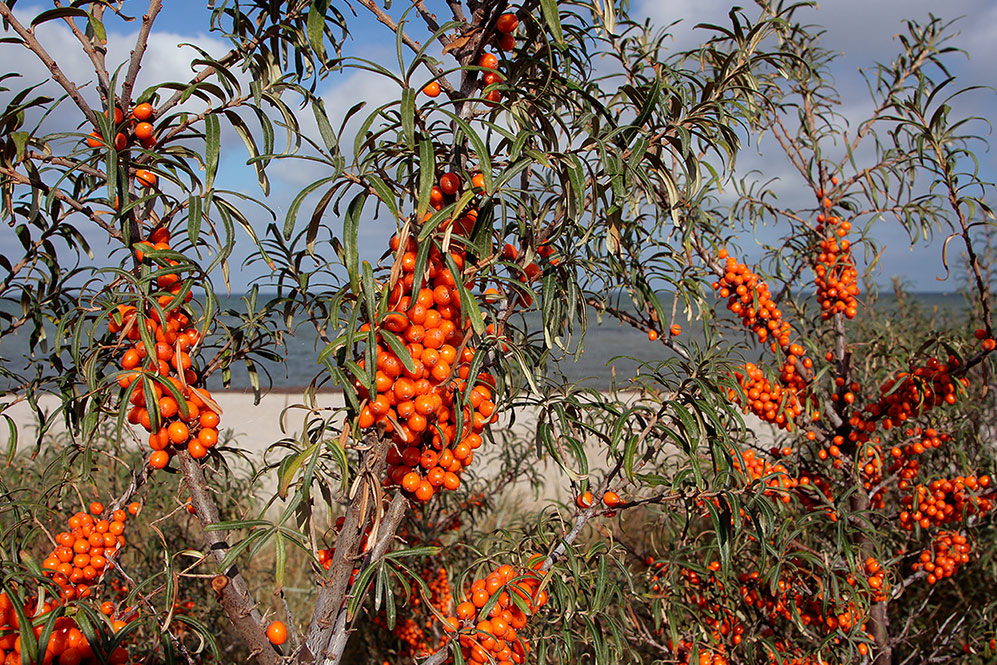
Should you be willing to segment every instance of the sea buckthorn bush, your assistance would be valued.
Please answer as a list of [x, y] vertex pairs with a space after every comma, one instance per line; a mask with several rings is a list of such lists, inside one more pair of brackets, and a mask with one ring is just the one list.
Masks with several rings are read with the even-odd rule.
[[[991, 662], [995, 656], [993, 426], [992, 189], [974, 152], [987, 124], [962, 112], [975, 90], [956, 91], [948, 69], [954, 27], [935, 17], [905, 22], [896, 60], [866, 69], [872, 103], [847, 100], [834, 88], [834, 44], [823, 44], [814, 7], [765, 1], [701, 28], [701, 45], [685, 51], [626, 2], [455, 0], [451, 2], [237, 2], [209, 4], [205, 27], [228, 51], [195, 50], [188, 80], [164, 81], [149, 40], [167, 6], [134, 1], [23, 8], [0, 2], [5, 47], [37, 61], [51, 78], [5, 77], [0, 120], [0, 208], [14, 253], [0, 260], [0, 354], [0, 414], [9, 433], [0, 486], [0, 664], [319, 663], [665, 663], [802, 665]], [[935, 312], [899, 285], [889, 297], [879, 293], [882, 224], [898, 224], [965, 299]], [[228, 402], [249, 386], [255, 409], [282, 375], [293, 381], [273, 437]], [[740, 167], [754, 138], [766, 154], [759, 172]], [[367, 45], [396, 44], [391, 58]], [[594, 366], [608, 379], [577, 378]]]

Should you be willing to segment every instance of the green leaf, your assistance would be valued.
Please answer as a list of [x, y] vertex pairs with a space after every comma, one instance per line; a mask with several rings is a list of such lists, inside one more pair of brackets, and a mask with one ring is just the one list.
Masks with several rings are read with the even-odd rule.
[[205, 118], [205, 143], [206, 147], [205, 158], [205, 189], [208, 190], [212, 189], [214, 180], [217, 170], [219, 160], [220, 140], [221, 132], [219, 119], [215, 113], [209, 113]]
[[415, 148], [415, 90], [410, 87], [405, 87], [402, 91], [400, 113], [404, 139], [407, 147], [411, 150]]
[[9, 432], [8, 449], [6, 459], [6, 465], [9, 467], [12, 463], [16, 453], [18, 438], [18, 429], [16, 424], [12, 418], [6, 414], [0, 414], [7, 423]]
[[101, 45], [105, 45], [107, 42], [106, 30], [103, 22], [95, 17], [92, 13], [87, 13], [88, 21], [88, 26], [93, 35]]
[[306, 25], [306, 30], [309, 42], [317, 58], [324, 60], [325, 56], [324, 37], [325, 15], [327, 7], [327, 0], [315, 0], [312, 4], [307, 16]]
[[436, 169], [434, 148], [431, 138], [425, 137], [420, 140], [419, 147], [419, 185], [417, 201], [416, 223], [421, 223], [430, 205], [430, 195], [435, 182], [435, 173]]
[[323, 100], [316, 96], [312, 101], [311, 105], [316, 121], [319, 133], [328, 151], [333, 155], [339, 153], [339, 147], [338, 140], [329, 120]]
[[282, 499], [286, 499], [289, 486], [305, 463], [307, 461], [318, 454], [321, 448], [321, 442], [316, 442], [294, 455], [289, 455], [282, 460], [278, 471], [279, 484], [278, 485], [278, 496]]
[[467, 317], [475, 333], [479, 335], [484, 334], [486, 326], [480, 309], [476, 300], [466, 287], [463, 280], [460, 276], [461, 272], [457, 267], [449, 252], [443, 255], [450, 271], [454, 275], [460, 298], [462, 318]]
[[188, 201], [188, 235], [191, 243], [196, 245], [198, 240], [202, 221], [202, 206], [201, 197], [193, 194], [191, 194]]
[[368, 183], [376, 192], [378, 197], [388, 208], [397, 221], [400, 215], [396, 197], [390, 187], [379, 177], [375, 175], [369, 174], [364, 177]]
[[260, 154], [253, 135], [245, 121], [234, 111], [225, 111], [225, 114], [233, 128], [240, 137], [250, 154], [251, 159], [246, 163], [252, 163], [257, 173], [257, 178], [262, 190], [265, 195], [269, 195], [270, 189], [269, 180], [265, 172], [265, 163], [258, 159]]
[[360, 290], [358, 237], [360, 218], [368, 193], [362, 192], [352, 199], [348, 205], [343, 225], [343, 244], [344, 252], [343, 261], [349, 276], [351, 288], [355, 294], [359, 294]]
[[558, 44], [564, 44], [564, 39], [558, 11], [557, 0], [540, 0], [542, 14], [550, 32]]
[[382, 341], [386, 342], [393, 352], [410, 372], [415, 372], [417, 368], [414, 359], [402, 339], [392, 332], [387, 330], [380, 330], [379, 335]]
[[58, 19], [67, 18], [89, 18], [89, 14], [85, 10], [75, 7], [61, 7], [41, 12], [35, 16], [30, 25], [33, 28], [45, 22]]

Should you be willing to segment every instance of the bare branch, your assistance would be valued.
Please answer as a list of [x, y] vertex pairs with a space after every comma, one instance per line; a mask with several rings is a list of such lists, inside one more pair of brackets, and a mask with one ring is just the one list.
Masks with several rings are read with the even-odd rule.
[[161, 8], [161, 0], [150, 0], [148, 8], [142, 18], [142, 23], [137, 36], [135, 46], [131, 53], [129, 67], [122, 85], [121, 100], [123, 104], [130, 105], [132, 92], [147, 45], [151, 27]]
[[23, 45], [33, 52], [46, 67], [55, 81], [65, 90], [68, 95], [76, 104], [89, 122], [95, 127], [99, 126], [96, 114], [83, 97], [78, 87], [65, 76], [59, 66], [44, 48], [34, 35], [32, 31], [26, 28], [19, 22], [6, 2], [0, 0], [0, 17], [7, 21], [22, 40]]
[[[261, 665], [278, 665], [283, 659], [268, 640], [257, 605], [237, 567], [234, 565], [223, 573], [229, 581], [220, 594], [221, 604], [243, 642], [250, 649], [250, 655]], [[212, 556], [218, 564], [222, 563], [230, 547], [223, 531], [208, 529], [219, 522], [218, 509], [210, 494], [203, 471], [199, 463], [184, 450], [177, 454], [187, 489], [191, 492], [191, 500], [204, 531], [206, 549], [210, 550]]]

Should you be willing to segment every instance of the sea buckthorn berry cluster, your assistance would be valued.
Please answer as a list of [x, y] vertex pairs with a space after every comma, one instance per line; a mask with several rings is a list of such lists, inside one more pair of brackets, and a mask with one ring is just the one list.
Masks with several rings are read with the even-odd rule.
[[[61, 616], [55, 619], [53, 628], [45, 648], [42, 665], [54, 664], [61, 665], [97, 665], [102, 662], [111, 665], [123, 665], [131, 660], [125, 648], [115, 648], [108, 657], [99, 659], [75, 619], [69, 616]], [[5, 593], [0, 593], [0, 662], [4, 665], [20, 665], [24, 662], [36, 662], [33, 654], [22, 654], [23, 643], [21, 639], [19, 618], [13, 600]], [[50, 614], [58, 605], [58, 601], [44, 602], [39, 606], [38, 598], [26, 598], [22, 607], [24, 614], [33, 621], [36, 640], [42, 636], [45, 615]]]
[[[42, 567], [61, 590], [60, 594], [62, 601], [88, 597], [93, 593], [91, 588], [107, 570], [113, 566], [113, 558], [125, 543], [123, 535], [128, 512], [118, 509], [104, 519], [100, 517], [104, 512], [103, 504], [95, 502], [89, 507], [93, 515], [83, 512], [75, 513], [68, 521], [69, 530], [58, 533], [55, 538], [57, 545], [43, 562]], [[130, 509], [137, 513], [138, 505], [133, 503]]]
[[[145, 148], [150, 149], [156, 145], [155, 128], [151, 123], [155, 113], [153, 107], [147, 103], [143, 103], [136, 106], [127, 118], [122, 110], [116, 107], [113, 112], [114, 124], [117, 130], [114, 140], [115, 149], [119, 151], [124, 150], [132, 141], [137, 140]], [[93, 131], [86, 139], [87, 145], [92, 148], [99, 148], [105, 145], [102, 135], [99, 131]]]
[[875, 419], [881, 419], [883, 428], [889, 430], [894, 426], [914, 418], [942, 404], [956, 404], [959, 386], [969, 387], [969, 380], [965, 377], [953, 378], [950, 373], [961, 365], [959, 359], [951, 355], [946, 364], [933, 356], [923, 365], [889, 379], [880, 386], [881, 397], [864, 408], [865, 416], [855, 413], [848, 422], [859, 432], [871, 433], [876, 427]]
[[792, 329], [776, 305], [766, 284], [744, 264], [737, 261], [723, 248], [717, 256], [725, 261], [724, 274], [712, 285], [720, 298], [728, 298], [727, 308], [739, 316], [743, 325], [753, 331], [760, 343], [770, 342], [770, 349], [774, 352], [781, 350], [783, 358], [777, 383], [769, 382], [754, 365], [748, 364], [743, 374], [737, 378], [749, 395], [749, 403], [744, 407], [763, 419], [786, 429], [792, 429], [796, 417], [803, 413], [799, 396], [807, 390], [807, 381], [802, 372], [811, 370], [814, 362], [805, 355], [805, 349], [791, 340]]
[[[58, 533], [55, 537], [57, 545], [43, 562], [42, 567], [46, 574], [60, 589], [58, 596], [40, 604], [36, 598], [29, 598], [22, 609], [29, 618], [38, 619], [70, 600], [90, 597], [101, 576], [114, 565], [112, 560], [124, 543], [124, 525], [129, 513], [133, 515], [138, 514], [139, 504], [133, 503], [125, 510], [116, 510], [103, 518], [105, 508], [100, 502], [93, 502], [89, 508], [91, 513], [79, 512], [68, 518], [69, 530]], [[70, 616], [56, 618], [54, 629], [49, 638], [42, 663], [56, 663], [60, 665], [96, 665], [99, 661], [87, 639]], [[6, 593], [0, 593], [0, 664], [22, 664], [22, 645], [17, 614], [12, 601]], [[105, 601], [99, 608], [110, 620], [115, 631], [123, 627], [126, 623], [114, 620], [115, 605]], [[128, 654], [124, 648], [115, 648], [106, 662], [112, 665], [121, 665], [129, 660]], [[39, 621], [33, 621], [36, 638], [41, 636], [43, 624]]]
[[[122, 389], [131, 391], [129, 400], [133, 407], [127, 413], [128, 422], [141, 426], [150, 433], [149, 444], [152, 451], [148, 462], [153, 469], [161, 469], [167, 467], [175, 449], [185, 448], [196, 459], [204, 458], [217, 442], [221, 410], [206, 389], [198, 388], [199, 376], [193, 368], [193, 354], [202, 338], [181, 304], [175, 302], [183, 287], [179, 274], [167, 272], [158, 276], [158, 286], [165, 294], [158, 297], [158, 303], [165, 311], [165, 320], [161, 321], [158, 310], [150, 305], [143, 318], [134, 306], [122, 305], [108, 323], [109, 330], [131, 343], [119, 360], [122, 372], [117, 380]], [[148, 241], [138, 244], [135, 255], [140, 261], [149, 260], [147, 252], [169, 250], [170, 234], [165, 228], [159, 227], [152, 232]], [[159, 419], [158, 426], [153, 426], [154, 415], [147, 409], [151, 400], [157, 405]], [[140, 327], [144, 324], [153, 345], [148, 348], [140, 333]], [[150, 377], [153, 394], [147, 397], [143, 376]], [[183, 301], [188, 302], [192, 294], [187, 291]], [[176, 265], [177, 261], [167, 260], [167, 265]]]
[[782, 346], [788, 346], [790, 342], [791, 325], [782, 319], [782, 313], [777, 307], [765, 282], [745, 265], [729, 255], [726, 249], [721, 249], [718, 256], [721, 260], [725, 260], [725, 271], [722, 277], [712, 285], [720, 298], [728, 298], [728, 309], [740, 317], [743, 325], [754, 332], [760, 343], [764, 343], [771, 337]]
[[[742, 388], [747, 398], [743, 406], [745, 414], [750, 411], [763, 420], [789, 430], [793, 429], [795, 420], [803, 411], [795, 388], [785, 386], [781, 383], [770, 381], [759, 367], [751, 363], [746, 363], [742, 371], [734, 371], [734, 377]], [[741, 396], [732, 388], [728, 393], [728, 399], [737, 402]]]
[[900, 479], [898, 487], [902, 492], [910, 489], [910, 482], [917, 477], [920, 469], [920, 462], [915, 458], [933, 449], [937, 449], [951, 440], [951, 436], [945, 433], [941, 433], [933, 428], [912, 427], [906, 430], [905, 435], [910, 438], [910, 442], [902, 445], [894, 446], [890, 451], [891, 464], [888, 468], [888, 472], [897, 475]]
[[972, 547], [965, 536], [956, 532], [942, 531], [933, 539], [931, 548], [921, 552], [918, 559], [912, 566], [914, 571], [922, 570], [926, 572], [928, 584], [934, 584], [941, 579], [952, 577], [958, 568], [963, 564], [968, 562]]
[[[514, 34], [520, 23], [515, 13], [506, 13], [500, 15], [496, 23], [496, 34], [494, 40], [495, 47], [503, 51], [514, 51], [516, 44], [516, 39]], [[486, 70], [482, 77], [482, 83], [485, 88], [500, 83], [503, 79], [497, 70], [498, 59], [493, 53], [485, 52], [479, 58], [478, 65]], [[423, 88], [423, 93], [429, 97], [436, 98], [441, 92], [440, 82], [433, 80]], [[496, 103], [501, 100], [501, 93], [497, 90], [489, 90], [485, 96], [485, 100], [491, 103]]]
[[838, 519], [833, 507], [834, 498], [830, 481], [818, 473], [807, 471], [802, 471], [797, 478], [797, 493], [802, 504], [810, 510], [824, 509], [826, 515], [832, 522]]
[[[473, 461], [473, 452], [482, 444], [481, 433], [488, 423], [498, 419], [493, 394], [494, 378], [486, 372], [470, 378], [470, 365], [475, 355], [474, 348], [464, 345], [465, 331], [470, 325], [462, 317], [456, 279], [462, 279], [445, 267], [441, 253], [434, 247], [430, 250], [427, 269], [429, 283], [413, 294], [416, 244], [411, 238], [401, 256], [401, 278], [390, 294], [389, 304], [393, 309], [378, 323], [379, 335], [390, 334], [400, 337], [410, 358], [411, 369], [380, 339], [376, 354], [377, 367], [374, 393], [369, 393], [358, 381], [356, 387], [364, 403], [357, 422], [362, 429], [381, 423], [393, 439], [387, 455], [388, 473], [385, 483], [398, 485], [421, 501], [427, 501], [441, 488], [452, 490], [459, 488], [461, 470]], [[450, 255], [458, 269], [464, 265], [463, 251], [452, 251]], [[460, 410], [463, 424], [458, 432], [456, 412]], [[400, 243], [396, 236], [390, 244], [397, 253]], [[467, 404], [462, 406], [462, 396], [467, 393]], [[458, 357], [457, 347], [464, 348]]]
[[[771, 645], [767, 662], [773, 665], [830, 665], [784, 639], [777, 639], [782, 624], [804, 625], [808, 631], [830, 637], [840, 630], [862, 640], [871, 640], [866, 630], [864, 609], [856, 600], [840, 600], [825, 602], [825, 582], [822, 576], [809, 573], [802, 559], [790, 559], [791, 566], [773, 583], [758, 571], [740, 573], [738, 595], [749, 612], [729, 605], [730, 597], [716, 573], [722, 569], [718, 561], [710, 563], [705, 574], [681, 567], [674, 579], [666, 579], [668, 565], [648, 556], [644, 561], [648, 566], [651, 592], [683, 594], [685, 605], [695, 608], [696, 622], [708, 628], [709, 634], [702, 637], [666, 641], [665, 645], [680, 663], [724, 663], [729, 661], [742, 641], [746, 630], [742, 618], [756, 613], [763, 624], [759, 634]], [[875, 597], [885, 585], [885, 572], [871, 557], [864, 568], [870, 579], [871, 595], [858, 586], [855, 577], [842, 571], [838, 574], [842, 586], [847, 585], [854, 590], [854, 595]], [[858, 648], [862, 655], [868, 654], [868, 645], [863, 641]], [[656, 635], [664, 635], [664, 626], [653, 630]], [[692, 658], [697, 652], [699, 660]]]
[[[335, 551], [335, 547], [320, 549], [315, 553], [320, 567], [328, 571], [331, 567]], [[371, 527], [369, 525], [366, 530], [361, 536], [359, 548], [360, 553], [366, 553], [369, 547], [369, 535]], [[339, 516], [334, 524], [334, 530], [338, 536], [345, 523], [345, 517]], [[359, 574], [359, 568], [352, 569], [348, 584], [352, 585], [357, 574]]]
[[[511, 565], [502, 565], [483, 579], [476, 579], [472, 584], [463, 601], [456, 608], [456, 616], [447, 618], [448, 633], [459, 631], [459, 639], [464, 660], [476, 663], [496, 662], [500, 665], [519, 665], [525, 661], [530, 651], [529, 642], [517, 633], [527, 625], [528, 616], [538, 611], [547, 603], [547, 592], [539, 589], [540, 577], [533, 568], [519, 575]], [[480, 610], [490, 603], [493, 596], [497, 597], [487, 617], [478, 617]], [[513, 599], [514, 594], [528, 607], [525, 613]], [[537, 567], [543, 562], [539, 557]]]
[[797, 479], [789, 475], [788, 469], [780, 463], [772, 464], [756, 455], [752, 449], [747, 449], [742, 452], [741, 457], [744, 463], [743, 469], [741, 462], [734, 456], [733, 467], [744, 474], [748, 482], [759, 481], [763, 482], [767, 489], [762, 492], [777, 502], [789, 503], [792, 498], [788, 491], [798, 487]]
[[916, 485], [913, 494], [901, 498], [901, 504], [906, 508], [900, 514], [900, 524], [904, 529], [913, 530], [915, 523], [922, 529], [962, 521], [970, 516], [990, 512], [994, 507], [994, 492], [984, 495], [980, 493], [991, 485], [991, 480], [988, 475], [979, 476], [958, 476], [953, 480], [936, 480], [928, 485]]
[[[865, 633], [864, 612], [852, 601], [825, 602], [822, 581], [819, 577], [807, 574], [803, 568], [796, 573], [782, 575], [773, 591], [767, 582], [762, 580], [759, 571], [739, 575], [741, 597], [747, 605], [758, 609], [770, 625], [780, 619], [793, 622], [797, 615], [801, 623], [813, 630], [827, 634], [840, 630], [847, 632], [855, 630]], [[842, 581], [855, 587], [855, 580], [850, 575]], [[775, 635], [768, 628], [762, 636]]]
[[836, 314], [843, 313], [847, 319], [853, 319], [857, 313], [857, 298], [860, 293], [858, 285], [858, 272], [855, 266], [850, 242], [843, 237], [851, 230], [851, 223], [843, 220], [834, 215], [821, 213], [817, 218], [817, 232], [825, 234], [818, 246], [820, 250], [816, 257], [814, 268], [817, 291], [816, 296], [822, 310], [822, 320], [828, 320]]
[[981, 341], [983, 350], [989, 352], [994, 351], [997, 347], [997, 341], [989, 337], [986, 329], [977, 329], [974, 333], [975, 338]]
[[875, 602], [881, 602], [885, 601], [889, 598], [890, 592], [889, 586], [886, 577], [886, 569], [873, 557], [868, 557], [864, 563], [864, 571], [867, 576], [866, 581], [872, 591], [872, 600]]

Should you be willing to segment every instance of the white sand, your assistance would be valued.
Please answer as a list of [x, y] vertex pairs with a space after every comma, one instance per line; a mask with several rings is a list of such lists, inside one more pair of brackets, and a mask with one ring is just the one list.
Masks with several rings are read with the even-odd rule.
[[[232, 432], [239, 447], [261, 464], [264, 450], [284, 438], [299, 437], [308, 418], [317, 416], [303, 408], [288, 408], [305, 403], [304, 395], [293, 392], [274, 392], [262, 395], [260, 403], [254, 405], [254, 395], [250, 392], [218, 390], [212, 394], [223, 410], [220, 429]], [[543, 474], [545, 482], [542, 495], [535, 498], [524, 484], [520, 485], [519, 501], [559, 499], [563, 501], [572, 496], [569, 478], [548, 455], [543, 459], [530, 461], [531, 466]], [[22, 401], [4, 411], [18, 426], [22, 449], [33, 435], [37, 422], [33, 411]], [[323, 410], [320, 417], [329, 417], [334, 409], [345, 405], [342, 393], [326, 392], [316, 396], [316, 406]], [[537, 419], [520, 408], [513, 431], [518, 435], [532, 436]], [[604, 452], [599, 445], [591, 444], [587, 451], [591, 471], [598, 477], [606, 468]], [[476, 461], [472, 468], [489, 476], [487, 469], [496, 469], [498, 464], [488, 464], [487, 460], [497, 457], [502, 451], [488, 450], [487, 444], [476, 453], [483, 462]], [[772, 441], [773, 431], [762, 423], [751, 421], [751, 426], [763, 441]], [[58, 399], [47, 396], [39, 404], [50, 413], [58, 407]], [[6, 427], [0, 427], [1, 452], [7, 449], [9, 433]], [[145, 442], [146, 436], [142, 428], [136, 428], [136, 442]], [[61, 420], [53, 425], [53, 433], [65, 432], [65, 426]], [[508, 427], [508, 416], [501, 418], [494, 428]]]

